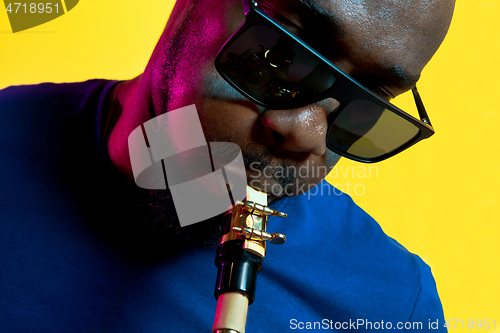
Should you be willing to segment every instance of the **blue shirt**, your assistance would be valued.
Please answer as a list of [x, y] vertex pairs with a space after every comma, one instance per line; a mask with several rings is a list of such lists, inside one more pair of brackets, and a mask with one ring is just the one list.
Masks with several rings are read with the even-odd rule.
[[[100, 114], [106, 95], [117, 82], [100, 80], [78, 83], [11, 87], [0, 91], [0, 261], [0, 328], [5, 332], [210, 332], [217, 303], [213, 295], [217, 270], [214, 263], [215, 249], [184, 243], [167, 246], [150, 230], [136, 230], [142, 217], [136, 213], [137, 199], [144, 191], [126, 179], [107, 161], [98, 136], [101, 125]], [[268, 245], [263, 267], [258, 277], [255, 301], [249, 308], [246, 332], [280, 332], [305, 330], [370, 331], [392, 328], [395, 332], [445, 331], [442, 308], [430, 269], [421, 259], [384, 234], [379, 225], [347, 196], [324, 182], [311, 193], [281, 200], [273, 207], [290, 215], [287, 219], [271, 218], [267, 230], [286, 234], [287, 242], [281, 246]]]

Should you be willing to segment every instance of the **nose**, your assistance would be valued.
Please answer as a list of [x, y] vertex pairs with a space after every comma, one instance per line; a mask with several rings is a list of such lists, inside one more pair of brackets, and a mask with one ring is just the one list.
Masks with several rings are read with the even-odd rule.
[[297, 153], [306, 153], [320, 156], [324, 154], [326, 150], [326, 136], [328, 124], [327, 116], [338, 107], [339, 103], [334, 98], [328, 98], [323, 100], [300, 108], [284, 110], [267, 110], [262, 115], [261, 122], [264, 128], [266, 139], [275, 152], [283, 152], [287, 151]]

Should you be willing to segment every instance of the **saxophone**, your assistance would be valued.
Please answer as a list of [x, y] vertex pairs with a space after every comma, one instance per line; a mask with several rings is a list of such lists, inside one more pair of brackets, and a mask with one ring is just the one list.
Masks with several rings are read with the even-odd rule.
[[265, 256], [266, 243], [268, 239], [272, 244], [283, 244], [286, 240], [285, 235], [277, 233], [270, 234], [266, 231], [267, 225], [267, 216], [275, 216], [284, 217], [288, 215], [267, 207], [267, 194], [247, 186], [247, 196], [244, 202], [236, 201], [231, 210], [225, 217], [225, 229], [218, 243], [215, 263], [218, 268], [217, 280], [214, 294], [217, 301], [217, 305], [214, 322], [212, 329], [212, 333], [244, 333], [245, 329], [248, 306], [254, 301], [257, 275], [262, 267], [262, 263]]

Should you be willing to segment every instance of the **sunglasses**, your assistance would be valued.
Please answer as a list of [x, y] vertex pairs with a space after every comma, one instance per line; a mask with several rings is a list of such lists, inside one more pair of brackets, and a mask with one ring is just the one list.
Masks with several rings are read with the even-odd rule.
[[326, 145], [333, 152], [356, 161], [369, 163], [381, 161], [397, 154], [422, 140], [431, 136], [434, 132], [416, 87], [411, 88], [421, 120], [410, 115], [373, 92], [337, 68], [332, 63], [311, 47], [278, 24], [259, 8], [256, 2], [249, 0], [242, 0], [246, 18], [243, 24], [220, 49], [215, 60], [215, 66], [220, 75], [233, 87], [248, 99], [267, 109], [292, 109], [315, 103], [329, 97], [338, 101], [340, 105], [328, 118], [328, 129], [326, 137]]

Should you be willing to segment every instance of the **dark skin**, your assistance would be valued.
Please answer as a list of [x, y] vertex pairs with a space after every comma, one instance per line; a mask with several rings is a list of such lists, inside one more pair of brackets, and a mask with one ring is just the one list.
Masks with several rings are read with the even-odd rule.
[[[219, 1], [200, 1], [194, 4], [189, 0], [179, 0], [176, 5], [144, 73], [135, 79], [120, 84], [115, 90], [114, 113], [107, 133], [109, 154], [116, 167], [129, 178], [133, 179], [127, 143], [128, 136], [133, 129], [155, 116], [192, 104], [196, 105], [207, 141], [230, 141], [241, 146], [247, 167], [248, 181], [253, 187], [267, 192], [271, 201], [286, 195], [298, 194], [310, 189], [320, 182], [341, 157], [326, 149], [327, 118], [339, 104], [330, 98], [296, 109], [284, 110], [266, 110], [249, 101], [229, 86], [215, 70], [214, 59], [221, 46], [244, 21], [243, 7], [239, 0]], [[405, 0], [397, 2], [386, 0], [365, 1], [293, 0], [264, 0], [258, 2], [260, 7], [287, 29], [314, 47], [339, 68], [388, 100], [414, 86], [422, 70], [442, 42], [450, 23], [454, 4], [454, 0]], [[276, 174], [284, 168], [301, 167], [316, 168], [313, 176], [283, 178]], [[270, 177], [262, 175], [264, 168]]]

